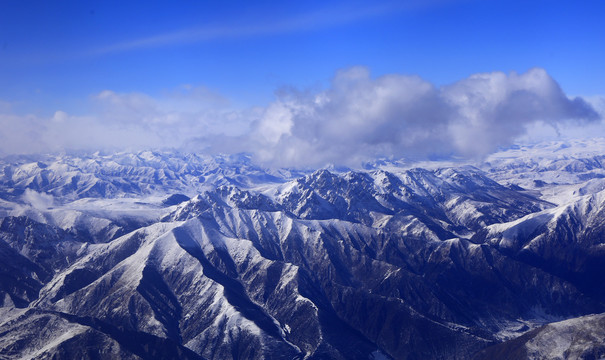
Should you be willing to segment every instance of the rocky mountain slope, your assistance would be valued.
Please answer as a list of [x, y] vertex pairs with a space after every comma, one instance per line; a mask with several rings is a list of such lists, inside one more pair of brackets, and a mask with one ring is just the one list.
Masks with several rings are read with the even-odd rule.
[[595, 184], [603, 168], [554, 167], [561, 181], [530, 180], [534, 167], [528, 159], [494, 161], [474, 167], [465, 165], [418, 168], [388, 164], [355, 171], [319, 171], [267, 170], [252, 164], [246, 156], [218, 157], [146, 152], [134, 154], [64, 156], [4, 159], [0, 184], [0, 358], [204, 359], [467, 359], [514, 353], [521, 358], [547, 358], [552, 354], [602, 354], [597, 334], [579, 350], [577, 340], [563, 341], [554, 351], [548, 338], [567, 339], [573, 334], [585, 334], [600, 323], [596, 314], [605, 312], [604, 267], [605, 193]]
[[563, 321], [550, 323], [516, 338], [483, 350], [477, 355], [475, 359], [544, 359], [601, 359], [605, 354], [605, 314], [590, 315]]

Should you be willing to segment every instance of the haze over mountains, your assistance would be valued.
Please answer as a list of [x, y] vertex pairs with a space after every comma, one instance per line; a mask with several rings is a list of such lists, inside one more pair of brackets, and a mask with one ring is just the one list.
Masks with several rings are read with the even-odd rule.
[[602, 286], [605, 275], [605, 140], [596, 139], [521, 146], [494, 154], [483, 163], [409, 163], [384, 159], [366, 163], [363, 169], [327, 168], [317, 170], [269, 169], [255, 165], [247, 155], [204, 156], [174, 152], [150, 152], [79, 155], [14, 156], [1, 161], [0, 199], [0, 358], [126, 358], [260, 359], [264, 358], [417, 359], [528, 358], [598, 358], [605, 355], [603, 344], [605, 293]]

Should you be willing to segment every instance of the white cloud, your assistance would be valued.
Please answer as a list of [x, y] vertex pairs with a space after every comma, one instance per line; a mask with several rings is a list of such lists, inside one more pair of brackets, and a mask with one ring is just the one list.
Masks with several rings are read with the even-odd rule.
[[512, 73], [508, 75], [499, 72], [474, 75], [442, 89], [444, 99], [458, 109], [457, 116], [450, 121], [450, 130], [457, 151], [464, 155], [476, 154], [483, 155], [492, 151], [497, 147], [506, 145], [516, 138], [526, 133], [528, 126], [533, 126], [538, 122], [555, 127], [566, 124], [572, 120], [595, 121], [599, 116], [589, 104], [580, 98], [570, 99], [565, 95], [557, 83], [542, 69], [534, 68], [523, 74]]
[[38, 210], [45, 210], [51, 208], [54, 204], [54, 198], [51, 194], [35, 192], [37, 191], [30, 189], [26, 189], [21, 198], [22, 198], [23, 202]]
[[603, 124], [598, 120], [603, 117], [603, 98], [590, 98], [590, 103], [580, 98], [568, 98], [555, 81], [543, 69], [533, 69], [523, 74], [499, 72], [476, 74], [450, 85], [437, 87], [419, 77], [393, 74], [372, 78], [367, 68], [355, 67], [337, 72], [329, 88], [318, 92], [301, 91], [293, 89], [279, 91], [275, 101], [264, 108], [234, 109], [227, 99], [203, 87], [183, 86], [155, 97], [141, 93], [119, 93], [107, 90], [91, 97], [92, 109], [88, 116], [76, 116], [60, 110], [48, 118], [31, 115], [20, 116], [10, 113], [10, 105], [0, 109], [0, 152], [12, 153], [54, 152], [72, 149], [83, 150], [134, 150], [146, 148], [183, 148], [189, 151], [234, 152], [251, 152], [259, 161], [276, 166], [321, 166], [329, 163], [352, 165], [377, 157], [402, 157], [416, 159], [446, 156], [480, 157], [520, 139], [533, 139], [565, 133], [581, 136], [588, 129], [591, 135], [603, 134]]
[[50, 152], [59, 152], [69, 150], [85, 150], [89, 151], [104, 150], [136, 150], [148, 148], [179, 148], [194, 138], [203, 137], [210, 137], [220, 134], [232, 136], [240, 135], [249, 129], [248, 119], [255, 109], [243, 111], [231, 108], [225, 98], [203, 87], [183, 86], [156, 97], [141, 93], [117, 93], [108, 89], [90, 97], [90, 109], [87, 115], [74, 115], [58, 109], [52, 116], [26, 115], [18, 115], [0, 109], [0, 126], [3, 130], [0, 134], [0, 153], [11, 154]]
[[328, 163], [353, 164], [378, 156], [421, 158], [452, 155], [468, 157], [480, 157], [510, 143], [527, 132], [528, 128], [540, 123], [550, 126], [561, 126], [597, 120], [599, 116], [589, 104], [580, 98], [568, 99], [554, 80], [543, 69], [534, 69], [522, 74], [512, 73], [508, 75], [500, 72], [477, 74], [453, 84], [439, 88], [416, 76], [388, 75], [373, 79], [367, 68], [355, 67], [337, 72], [329, 89], [317, 94], [292, 91], [283, 95], [266, 109], [262, 118], [255, 123], [255, 128], [246, 144], [261, 161], [278, 165], [316, 166]]

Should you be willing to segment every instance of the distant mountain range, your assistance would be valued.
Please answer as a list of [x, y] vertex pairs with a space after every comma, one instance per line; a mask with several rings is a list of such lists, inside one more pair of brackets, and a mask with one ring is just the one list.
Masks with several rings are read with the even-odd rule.
[[599, 359], [605, 354], [605, 142], [599, 139], [521, 146], [500, 152], [481, 162], [416, 163], [382, 158], [359, 169], [268, 169], [254, 164], [247, 155], [211, 156], [165, 152], [10, 157], [0, 160], [0, 359], [564, 359]]

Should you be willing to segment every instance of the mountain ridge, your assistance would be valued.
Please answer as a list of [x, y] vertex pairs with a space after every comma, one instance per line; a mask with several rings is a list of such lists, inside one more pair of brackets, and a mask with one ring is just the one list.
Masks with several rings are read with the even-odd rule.
[[[248, 157], [193, 157], [188, 155], [146, 152], [114, 155], [123, 162], [116, 166], [111, 154], [98, 162], [88, 158], [2, 164], [1, 197], [4, 214], [0, 222], [0, 255], [5, 260], [0, 268], [0, 315], [0, 357], [13, 358], [35, 355], [40, 358], [92, 357], [93, 349], [103, 350], [101, 358], [152, 358], [167, 351], [195, 358], [323, 358], [346, 359], [394, 358], [469, 359], [546, 324], [605, 311], [605, 294], [597, 288], [605, 269], [601, 268], [604, 192], [593, 182], [599, 178], [573, 175], [601, 171], [601, 167], [557, 167], [563, 178], [576, 182], [524, 188], [504, 179], [503, 169], [511, 164], [470, 167], [403, 168], [333, 171], [322, 169], [312, 172], [264, 170], [251, 164]], [[53, 324], [57, 330], [41, 336], [32, 346], [25, 345], [39, 323]], [[522, 160], [507, 177], [523, 179], [530, 171]], [[565, 187], [566, 201], [553, 202], [552, 192]], [[87, 352], [78, 351], [76, 338], [88, 342]], [[89, 191], [100, 183], [107, 192]], [[135, 342], [147, 344], [144, 352]], [[496, 173], [500, 183], [488, 176]], [[94, 180], [81, 182], [90, 175]]]

